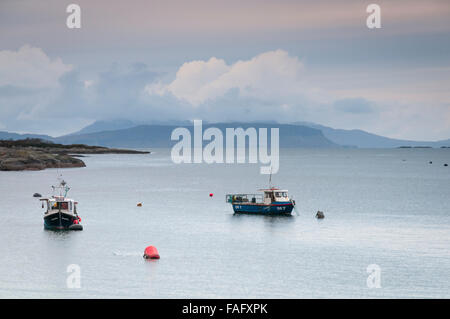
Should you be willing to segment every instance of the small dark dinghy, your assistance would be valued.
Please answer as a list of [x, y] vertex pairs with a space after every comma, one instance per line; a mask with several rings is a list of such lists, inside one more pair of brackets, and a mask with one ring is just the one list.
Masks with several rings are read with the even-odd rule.
[[76, 230], [80, 231], [83, 230], [83, 226], [80, 224], [73, 224], [69, 226], [68, 229], [71, 230], [78, 231]]

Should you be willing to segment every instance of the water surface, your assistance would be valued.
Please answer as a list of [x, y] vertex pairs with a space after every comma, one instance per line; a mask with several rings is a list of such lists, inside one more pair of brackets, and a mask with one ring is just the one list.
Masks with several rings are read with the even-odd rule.
[[[298, 204], [300, 215], [292, 217], [235, 216], [225, 200], [225, 193], [252, 192], [267, 185], [269, 177], [259, 174], [259, 165], [241, 164], [173, 164], [170, 159], [170, 150], [158, 149], [152, 155], [95, 155], [84, 158], [88, 167], [62, 170], [51, 169], [35, 172], [0, 172], [0, 297], [103, 298], [285, 298], [450, 297], [450, 168], [442, 166], [450, 161], [450, 149], [338, 150], [281, 150], [279, 173], [273, 176], [273, 183], [288, 190]], [[54, 232], [44, 230], [40, 202], [31, 196], [36, 192], [47, 195], [60, 172], [72, 188], [68, 195], [79, 201], [79, 211], [85, 229], [81, 232]], [[67, 267], [70, 263], [81, 266], [81, 289], [67, 289]], [[381, 289], [368, 289], [366, 267], [375, 263], [381, 267]], [[156, 261], [145, 261], [141, 255], [147, 245], [156, 245], [162, 258]], [[326, 219], [317, 221], [314, 217], [316, 210], [324, 211]], [[136, 202], [143, 202], [143, 207], [136, 207]]]

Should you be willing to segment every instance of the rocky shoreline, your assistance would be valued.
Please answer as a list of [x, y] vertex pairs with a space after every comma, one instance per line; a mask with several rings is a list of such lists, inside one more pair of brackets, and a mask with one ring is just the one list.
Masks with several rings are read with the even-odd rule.
[[82, 157], [82, 154], [148, 154], [149, 152], [93, 146], [79, 144], [75, 145], [69, 145], [57, 144], [50, 142], [37, 139], [26, 139], [17, 141], [5, 140], [0, 140], [0, 171], [13, 171], [36, 170], [42, 170], [48, 168], [62, 168], [85, 167], [85, 163], [77, 157]]

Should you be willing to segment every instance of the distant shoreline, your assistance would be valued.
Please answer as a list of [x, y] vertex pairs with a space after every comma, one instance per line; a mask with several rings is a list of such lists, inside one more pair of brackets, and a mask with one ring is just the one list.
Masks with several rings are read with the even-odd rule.
[[437, 147], [427, 146], [400, 146], [396, 148], [402, 149], [419, 148], [433, 149], [434, 148], [450, 148], [450, 147], [446, 146]]
[[21, 140], [0, 140], [0, 171], [12, 171], [43, 170], [47, 168], [63, 168], [86, 167], [86, 165], [79, 157], [83, 157], [82, 154], [149, 154], [149, 151], [139, 151], [135, 150], [111, 148], [96, 146], [90, 146], [82, 144], [74, 144], [68, 145], [58, 144], [38, 139], [25, 139]]

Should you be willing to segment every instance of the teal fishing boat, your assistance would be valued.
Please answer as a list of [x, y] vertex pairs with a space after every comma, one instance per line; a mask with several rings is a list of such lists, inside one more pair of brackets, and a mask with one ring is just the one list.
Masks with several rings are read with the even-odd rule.
[[295, 207], [295, 201], [288, 196], [288, 191], [272, 187], [268, 189], [259, 189], [263, 193], [257, 194], [226, 194], [226, 202], [231, 204], [235, 214], [252, 214], [275, 215], [291, 215], [292, 211]]

